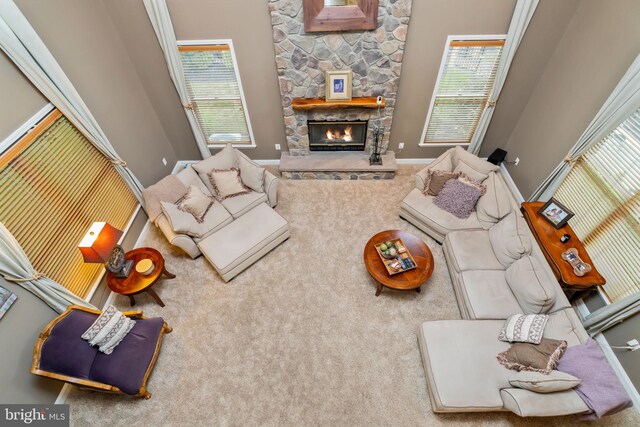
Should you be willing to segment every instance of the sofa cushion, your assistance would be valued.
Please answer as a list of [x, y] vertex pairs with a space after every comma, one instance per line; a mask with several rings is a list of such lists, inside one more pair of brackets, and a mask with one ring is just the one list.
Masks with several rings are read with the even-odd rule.
[[227, 144], [219, 153], [192, 165], [193, 169], [197, 172], [203, 182], [212, 194], [214, 193], [210, 183], [207, 174], [214, 169], [225, 170], [238, 167], [238, 160], [234, 149], [231, 144]]
[[569, 374], [557, 370], [553, 370], [547, 375], [536, 372], [531, 372], [523, 371], [515, 373], [509, 380], [510, 384], [515, 387], [524, 389], [539, 393], [548, 393], [561, 391], [571, 389], [580, 384], [581, 380]]
[[538, 393], [523, 389], [517, 388], [509, 388], [501, 390], [501, 395], [506, 409], [522, 417], [541, 417], [560, 416], [585, 413], [589, 411], [589, 407], [585, 403], [574, 390], [569, 390], [552, 393]]
[[478, 181], [482, 181], [486, 179], [490, 173], [499, 170], [499, 167], [480, 158], [470, 153], [460, 146], [456, 146], [452, 152], [453, 163], [457, 168], [461, 163], [465, 164], [461, 167], [465, 170], [461, 170], [470, 177]]
[[573, 308], [567, 308], [550, 314], [544, 333], [544, 337], [553, 339], [566, 340], [569, 346], [579, 345], [583, 343], [588, 339], [588, 335], [582, 325], [578, 317]]
[[264, 184], [265, 170], [266, 169], [251, 161], [244, 156], [238, 155], [238, 161], [240, 170], [240, 174], [242, 182], [245, 186], [259, 193], [264, 193]]
[[137, 394], [139, 391], [148, 369], [153, 360], [159, 338], [165, 321], [161, 318], [139, 319], [133, 328], [111, 355], [99, 353], [94, 360], [90, 376], [92, 380], [116, 386], [128, 394]]
[[471, 270], [498, 270], [504, 277], [504, 268], [497, 259], [494, 254], [492, 249], [488, 231], [482, 230], [464, 230], [460, 231], [453, 231], [448, 234], [445, 240], [450, 249], [449, 253], [453, 256], [447, 261], [452, 263], [454, 269], [459, 272]]
[[535, 344], [539, 344], [543, 337], [544, 329], [548, 320], [549, 316], [545, 315], [535, 314], [523, 315], [525, 314], [514, 314], [507, 319], [498, 337], [499, 340], [507, 342], [527, 342]]
[[258, 193], [250, 190], [248, 193], [229, 198], [222, 201], [222, 204], [229, 213], [235, 218], [237, 218], [243, 215], [261, 203], [268, 202], [267, 194], [263, 193]]
[[437, 170], [442, 171], [449, 171], [449, 172], [453, 171], [454, 166], [453, 163], [453, 150], [449, 149], [429, 164], [428, 170], [433, 171]]
[[195, 238], [203, 238], [207, 235], [215, 231], [222, 226], [233, 220], [232, 216], [229, 213], [220, 203], [215, 202], [205, 215], [202, 222], [198, 222], [191, 214], [181, 211], [173, 204], [162, 202], [163, 211], [171, 226], [174, 232], [178, 234], [185, 234]]
[[211, 195], [209, 188], [205, 185], [201, 178], [191, 165], [189, 165], [176, 174], [176, 175], [187, 187], [192, 185], [198, 187], [203, 193], [207, 195]]
[[503, 180], [498, 174], [498, 172], [491, 172], [483, 183], [486, 187], [486, 191], [484, 195], [480, 197], [476, 206], [478, 219], [486, 230], [510, 213], [513, 209], [510, 190], [506, 186]]
[[169, 175], [162, 179], [155, 184], [144, 189], [142, 193], [145, 205], [145, 210], [151, 222], [155, 222], [158, 216], [162, 214], [161, 202], [166, 202], [173, 203], [180, 199], [187, 191], [187, 187], [176, 175]]
[[474, 209], [477, 201], [481, 194], [481, 190], [475, 186], [466, 184], [465, 182], [459, 179], [449, 179], [444, 185], [442, 189], [434, 199], [434, 204], [444, 210], [452, 214], [459, 219], [465, 219], [469, 217]]
[[523, 218], [517, 212], [513, 211], [488, 230], [494, 254], [500, 263], [507, 268], [515, 261], [530, 253], [532, 245], [531, 239], [529, 236], [527, 226]]
[[419, 330], [419, 343], [431, 398], [435, 410], [440, 412], [481, 411], [502, 410], [503, 404], [500, 394], [500, 388], [509, 387], [509, 379], [513, 373], [499, 364], [496, 358], [498, 353], [509, 348], [508, 344], [495, 339], [503, 323], [501, 320], [442, 320], [421, 323]]
[[527, 255], [510, 265], [506, 271], [506, 280], [525, 314], [538, 314], [545, 313], [551, 308], [555, 301], [555, 291], [553, 286], [559, 286], [555, 283], [549, 283], [538, 260], [529, 255]]
[[471, 270], [460, 273], [462, 278], [461, 289], [463, 302], [466, 306], [468, 312], [473, 319], [504, 319], [513, 314], [522, 310], [506, 282], [503, 270]]

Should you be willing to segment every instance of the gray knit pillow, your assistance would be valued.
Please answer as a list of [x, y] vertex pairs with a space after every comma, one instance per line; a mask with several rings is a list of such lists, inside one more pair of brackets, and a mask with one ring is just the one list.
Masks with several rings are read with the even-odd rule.
[[545, 327], [549, 319], [548, 315], [533, 314], [527, 315], [521, 314], [517, 314], [509, 317], [506, 322], [501, 331], [498, 338], [500, 341], [511, 342], [527, 342], [535, 344], [539, 344], [542, 340]]
[[469, 217], [482, 193], [480, 189], [474, 186], [468, 185], [456, 179], [451, 179], [447, 181], [442, 189], [434, 199], [434, 204], [440, 208], [448, 212], [461, 219], [465, 219]]

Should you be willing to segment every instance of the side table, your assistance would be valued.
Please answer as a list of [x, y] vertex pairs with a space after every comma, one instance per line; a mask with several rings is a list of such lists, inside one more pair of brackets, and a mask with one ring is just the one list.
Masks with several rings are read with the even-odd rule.
[[176, 278], [175, 275], [166, 270], [164, 260], [160, 252], [155, 249], [147, 247], [142, 247], [127, 252], [125, 255], [125, 260], [132, 260], [135, 264], [144, 259], [150, 259], [153, 263], [154, 269], [149, 275], [143, 275], [137, 272], [135, 267], [131, 272], [127, 278], [119, 278], [107, 271], [107, 285], [112, 291], [129, 297], [131, 306], [135, 305], [134, 295], [145, 292], [152, 296], [157, 303], [162, 307], [166, 306], [152, 287], [160, 278], [163, 275], [170, 279]]
[[[545, 204], [542, 202], [523, 202], [521, 208], [524, 217], [563, 289], [568, 292], [571, 300], [606, 283], [605, 278], [597, 271], [593, 262], [577, 235], [568, 224], [558, 229], [546, 221], [537, 211]], [[578, 276], [574, 273], [573, 268], [569, 263], [563, 260], [561, 254], [572, 247], [576, 249], [581, 259], [592, 266], [592, 270], [583, 276]], [[562, 243], [559, 238], [565, 234], [569, 234], [570, 238], [566, 243]]]

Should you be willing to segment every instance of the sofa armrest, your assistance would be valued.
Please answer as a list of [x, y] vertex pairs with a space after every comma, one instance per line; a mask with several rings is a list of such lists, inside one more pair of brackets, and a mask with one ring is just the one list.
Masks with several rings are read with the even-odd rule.
[[540, 393], [518, 388], [506, 388], [501, 390], [501, 396], [504, 403], [504, 407], [510, 411], [522, 417], [541, 416], [560, 416], [590, 412], [589, 408], [574, 390], [567, 390], [559, 392], [545, 393]]
[[266, 193], [271, 207], [275, 207], [277, 203], [277, 191], [279, 183], [279, 178], [274, 175], [268, 171], [265, 170], [264, 187]]
[[424, 192], [425, 187], [427, 180], [429, 171], [429, 167], [427, 165], [427, 167], [416, 173], [415, 177], [414, 175], [414, 180], [416, 188], [422, 192]]
[[171, 244], [180, 248], [188, 254], [192, 258], [196, 258], [201, 255], [201, 253], [193, 239], [189, 235], [175, 233], [169, 221], [163, 213], [157, 219], [155, 223], [161, 230], [167, 239]]
[[417, 173], [414, 177], [415, 184], [417, 189], [423, 192], [430, 172], [434, 167], [438, 167], [440, 164], [440, 168], [444, 170], [451, 170], [450, 168], [453, 161], [447, 158], [451, 158], [453, 153], [453, 149], [449, 149], [442, 154], [437, 158], [432, 161], [429, 165]]

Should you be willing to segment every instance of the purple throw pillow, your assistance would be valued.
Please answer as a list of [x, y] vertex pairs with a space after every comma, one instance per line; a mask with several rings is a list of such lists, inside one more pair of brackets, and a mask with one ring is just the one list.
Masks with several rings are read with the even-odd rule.
[[450, 179], [445, 184], [443, 188], [440, 192], [434, 199], [434, 204], [440, 208], [448, 212], [461, 219], [465, 219], [469, 217], [482, 193], [480, 189], [476, 187], [468, 185], [456, 179]]

